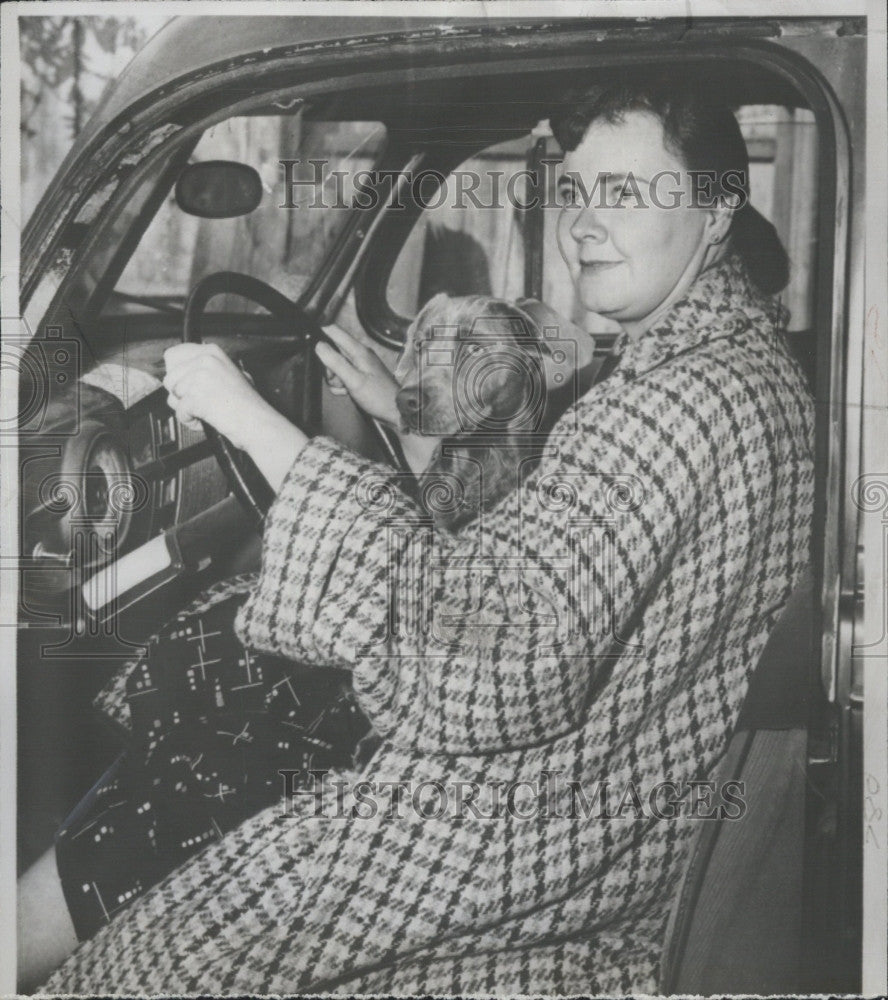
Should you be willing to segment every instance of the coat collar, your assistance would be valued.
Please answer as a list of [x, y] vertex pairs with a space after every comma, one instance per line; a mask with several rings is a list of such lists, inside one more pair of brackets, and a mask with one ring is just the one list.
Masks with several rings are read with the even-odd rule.
[[612, 350], [620, 357], [612, 376], [624, 382], [635, 378], [690, 349], [753, 327], [776, 332], [785, 327], [788, 314], [779, 303], [762, 295], [753, 285], [741, 260], [736, 254], [732, 254], [701, 274], [684, 298], [676, 302], [668, 312], [633, 343], [625, 333], [620, 334]]

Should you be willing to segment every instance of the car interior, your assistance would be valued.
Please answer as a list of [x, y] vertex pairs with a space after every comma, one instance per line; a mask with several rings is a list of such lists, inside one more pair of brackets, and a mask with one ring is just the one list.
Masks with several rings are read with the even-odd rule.
[[[120, 750], [116, 738], [92, 713], [91, 700], [158, 627], [209, 585], [258, 567], [261, 534], [207, 435], [176, 423], [161, 387], [163, 350], [194, 332], [221, 345], [283, 414], [312, 432], [328, 434], [380, 461], [398, 462], [397, 444], [329, 386], [310, 349], [323, 321], [364, 332], [392, 363], [412, 317], [436, 292], [538, 298], [595, 335], [600, 353], [608, 351], [615, 328], [577, 303], [555, 244], [557, 146], [546, 119], [562, 92], [599, 83], [628, 60], [615, 50], [590, 68], [587, 55], [569, 55], [557, 69], [535, 63], [482, 69], [476, 64], [350, 86], [260, 79], [248, 96], [241, 87], [217, 94], [217, 108], [178, 108], [174, 133], [141, 159], [129, 180], [99, 212], [88, 204], [64, 233], [75, 261], [47, 317], [75, 337], [84, 374], [33, 419], [67, 443], [29, 460], [22, 471], [22, 531], [30, 568], [21, 576], [25, 625], [20, 638], [19, 733], [19, 862], [22, 870], [46, 849], [59, 822]], [[833, 895], [841, 796], [851, 794], [831, 767], [816, 768], [817, 748], [834, 725], [816, 654], [820, 576], [816, 551], [812, 577], [790, 602], [764, 657], [722, 769], [754, 789], [766, 789], [755, 824], [706, 823], [673, 910], [661, 979], [670, 992], [800, 992], [813, 982], [821, 989], [852, 989], [855, 913], [825, 914], [821, 902]], [[837, 193], [847, 174], [826, 101], [806, 74], [723, 51], [714, 59], [672, 61], [665, 51], [661, 67], [715, 89], [737, 114], [750, 153], [752, 201], [775, 225], [791, 257], [792, 278], [782, 297], [791, 314], [788, 342], [819, 401], [829, 397]], [[259, 202], [245, 214], [223, 216], [233, 196], [221, 171], [193, 172], [195, 164], [241, 164]], [[86, 510], [73, 505], [46, 484], [72, 473], [84, 476]], [[229, 278], [233, 272], [269, 285], [278, 298]], [[766, 814], [778, 786], [784, 809], [776, 819]], [[818, 463], [826, 468], [826, 427], [820, 425]], [[36, 358], [34, 372], [55, 371], [49, 355]], [[120, 483], [129, 491], [123, 507], [111, 501]], [[729, 955], [718, 944], [728, 935], [738, 944]]]

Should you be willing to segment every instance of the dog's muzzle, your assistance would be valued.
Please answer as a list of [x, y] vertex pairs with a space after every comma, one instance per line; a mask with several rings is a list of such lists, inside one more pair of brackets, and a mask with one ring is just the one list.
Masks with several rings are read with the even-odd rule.
[[396, 395], [396, 404], [402, 420], [402, 429], [417, 432], [421, 431], [422, 414], [424, 406], [424, 392], [420, 386], [401, 388]]

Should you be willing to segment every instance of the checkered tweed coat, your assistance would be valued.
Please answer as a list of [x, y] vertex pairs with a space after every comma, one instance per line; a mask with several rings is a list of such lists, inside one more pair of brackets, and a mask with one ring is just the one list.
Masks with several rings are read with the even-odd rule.
[[[548, 770], [591, 791], [603, 779], [617, 790], [707, 777], [719, 762], [767, 635], [808, 560], [813, 491], [811, 398], [782, 341], [780, 309], [754, 292], [739, 261], [732, 258], [703, 274], [687, 297], [637, 341], [625, 344], [616, 371], [566, 412], [547, 444], [547, 454], [522, 488], [478, 523], [453, 536], [435, 535], [428, 518], [395, 486], [393, 473], [321, 437], [308, 443], [292, 469], [267, 520], [261, 579], [238, 620], [242, 635], [251, 645], [309, 662], [349, 667], [359, 700], [384, 741], [363, 775], [376, 781], [533, 782]], [[424, 818], [411, 809], [349, 819], [314, 815], [315, 799], [299, 796], [293, 809], [269, 808], [186, 864], [78, 950], [46, 986], [57, 992], [206, 993], [578, 993], [655, 992], [666, 914], [696, 826], [692, 819], [657, 820], [630, 809], [619, 819], [551, 809], [552, 815]], [[432, 598], [413, 615], [410, 595]]]

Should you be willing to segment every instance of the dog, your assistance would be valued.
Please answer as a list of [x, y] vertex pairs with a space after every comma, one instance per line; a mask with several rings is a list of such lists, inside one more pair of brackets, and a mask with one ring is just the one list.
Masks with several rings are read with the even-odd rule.
[[545, 437], [556, 416], [546, 385], [547, 361], [552, 355], [536, 321], [521, 307], [493, 297], [479, 295], [456, 298], [440, 293], [427, 302], [411, 325], [394, 373], [400, 387], [396, 397], [402, 430], [441, 438], [429, 464], [418, 477], [421, 500], [437, 526], [453, 532], [491, 509], [515, 489], [539, 459]]

